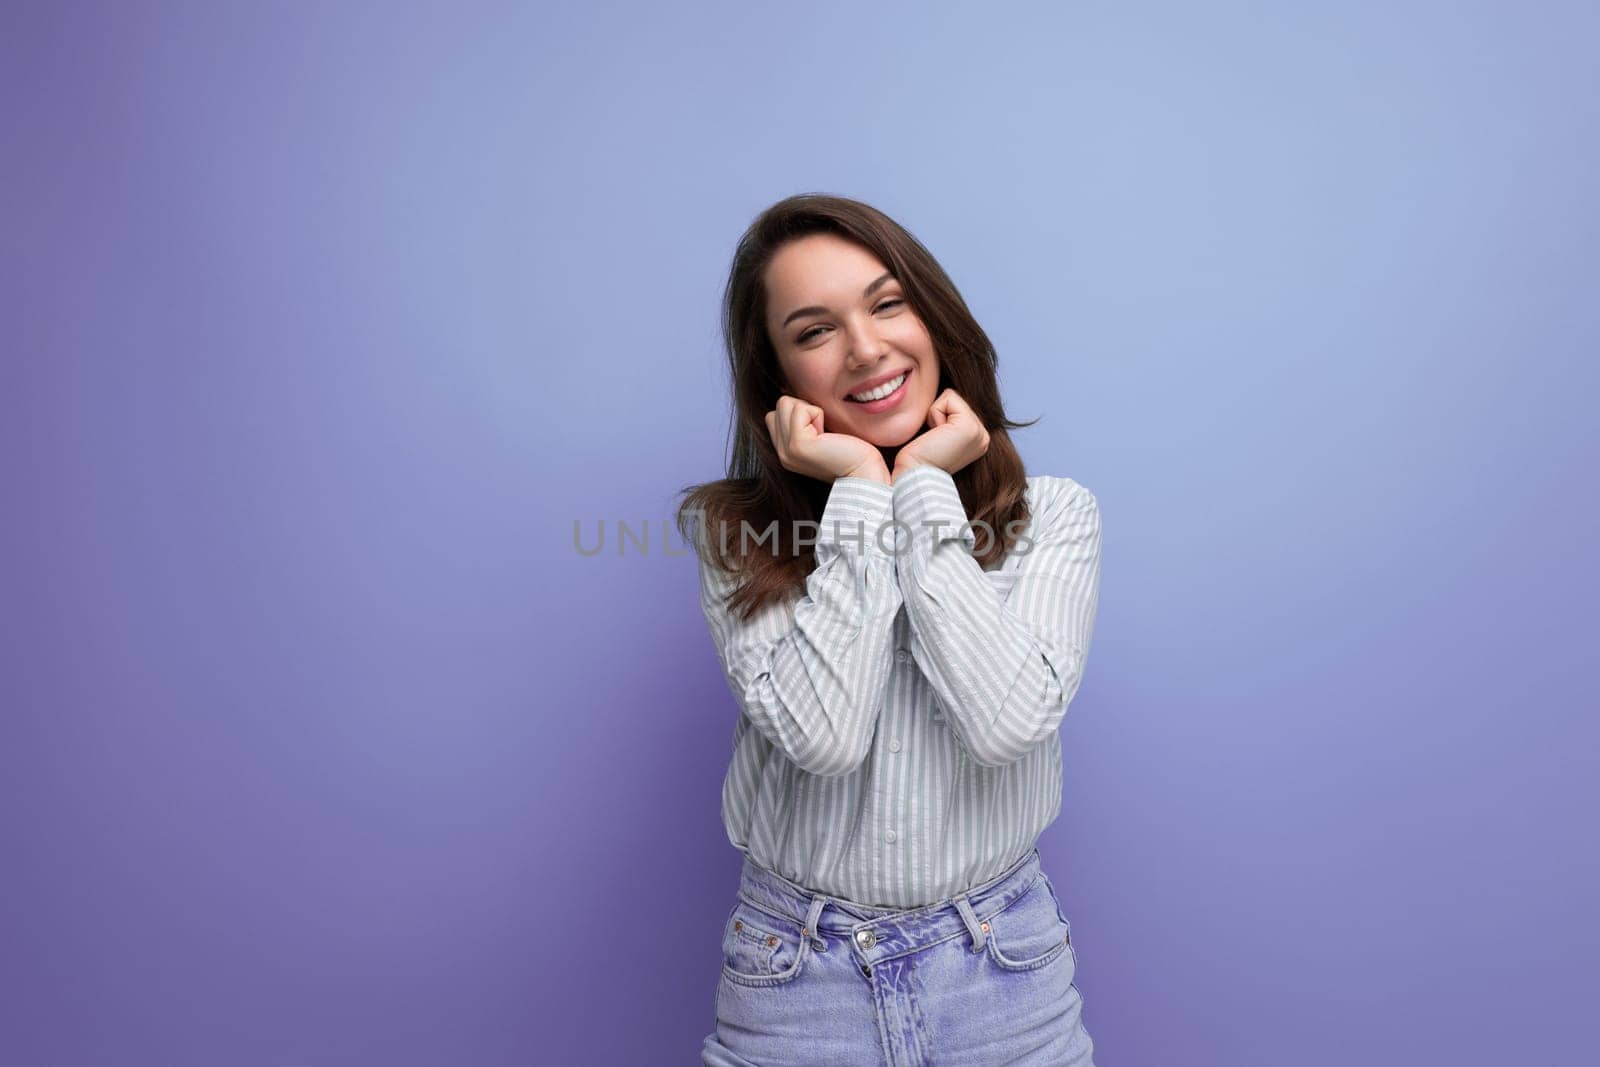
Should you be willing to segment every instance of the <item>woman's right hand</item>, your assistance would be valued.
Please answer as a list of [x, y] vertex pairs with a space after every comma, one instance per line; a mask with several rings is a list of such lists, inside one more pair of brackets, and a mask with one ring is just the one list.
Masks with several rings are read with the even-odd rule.
[[866, 477], [889, 484], [890, 477], [881, 453], [877, 447], [862, 439], [848, 434], [823, 432], [823, 409], [789, 395], [781, 395], [774, 410], [765, 414], [765, 421], [782, 466], [787, 470], [830, 483], [842, 477]]

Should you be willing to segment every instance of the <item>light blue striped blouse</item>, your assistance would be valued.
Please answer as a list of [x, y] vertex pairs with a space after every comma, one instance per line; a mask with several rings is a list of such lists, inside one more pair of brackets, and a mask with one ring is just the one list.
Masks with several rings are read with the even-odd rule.
[[[971, 553], [985, 533], [970, 526], [952, 475], [927, 464], [902, 473], [891, 486], [857, 476], [835, 480], [824, 508], [804, 596], [770, 604], [745, 623], [723, 606], [738, 579], [711, 565], [700, 545], [701, 602], [716, 651], [740, 711], [733, 734], [733, 756], [722, 789], [722, 816], [730, 842], [759, 864], [817, 892], [872, 906], [909, 908], [947, 899], [1001, 873], [1031, 848], [1060, 811], [1062, 770], [1059, 725], [1083, 677], [1098, 600], [1101, 519], [1093, 493], [1069, 478], [1036, 474], [1027, 479], [1031, 524], [999, 565], [986, 571]], [[726, 542], [738, 551], [740, 530], [729, 528]]]

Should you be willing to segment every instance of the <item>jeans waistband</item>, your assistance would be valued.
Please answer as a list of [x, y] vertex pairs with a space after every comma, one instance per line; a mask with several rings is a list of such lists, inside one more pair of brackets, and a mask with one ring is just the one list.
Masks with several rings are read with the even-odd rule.
[[830, 937], [848, 941], [855, 953], [869, 963], [893, 958], [964, 934], [971, 937], [973, 951], [982, 950], [988, 935], [988, 919], [1001, 912], [1029, 890], [1042, 873], [1037, 848], [1031, 849], [998, 876], [948, 899], [912, 909], [900, 910], [867, 907], [806, 889], [746, 857], [740, 877], [739, 897], [757, 907], [792, 920], [816, 949], [827, 949]]

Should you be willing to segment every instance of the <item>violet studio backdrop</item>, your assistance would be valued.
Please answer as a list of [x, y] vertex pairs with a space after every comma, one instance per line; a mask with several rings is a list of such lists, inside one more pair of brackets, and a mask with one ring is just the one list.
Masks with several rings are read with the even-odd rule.
[[[720, 938], [739, 870], [717, 809], [736, 714], [698, 610], [693, 560], [659, 545], [678, 487], [722, 472], [728, 400], [715, 316], [733, 240], [768, 202], [807, 189], [855, 195], [902, 219], [941, 258], [995, 342], [1012, 417], [1044, 419], [1016, 437], [1030, 471], [1071, 476], [1095, 491], [1104, 515], [1102, 598], [1087, 676], [1065, 720], [1064, 808], [1039, 845], [1074, 925], [1086, 1024], [1108, 1066], [1578, 1063], [1594, 952], [1595, 510], [1597, 17], [1592, 4], [1406, 3], [1379, 5], [860, 5], [11, 4], [0, 19], [4, 167], [0, 803], [0, 1062], [38, 1065], [691, 1063], [712, 1023]], [[614, 553], [620, 521], [649, 524], [650, 552]], [[579, 555], [573, 522], [609, 525], [607, 553]]]

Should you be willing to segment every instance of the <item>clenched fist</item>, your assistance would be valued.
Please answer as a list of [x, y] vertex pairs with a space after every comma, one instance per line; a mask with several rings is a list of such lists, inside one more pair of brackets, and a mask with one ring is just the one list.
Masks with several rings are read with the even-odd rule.
[[824, 409], [789, 395], [780, 395], [775, 409], [765, 414], [765, 423], [784, 469], [827, 482], [849, 476], [870, 478], [888, 484], [891, 479], [879, 448], [860, 438], [846, 434], [824, 432]]
[[935, 400], [929, 411], [927, 422], [931, 428], [906, 443], [897, 453], [894, 472], [895, 477], [917, 465], [931, 464], [953, 474], [985, 454], [990, 444], [990, 434], [964, 399], [955, 390], [946, 388]]

